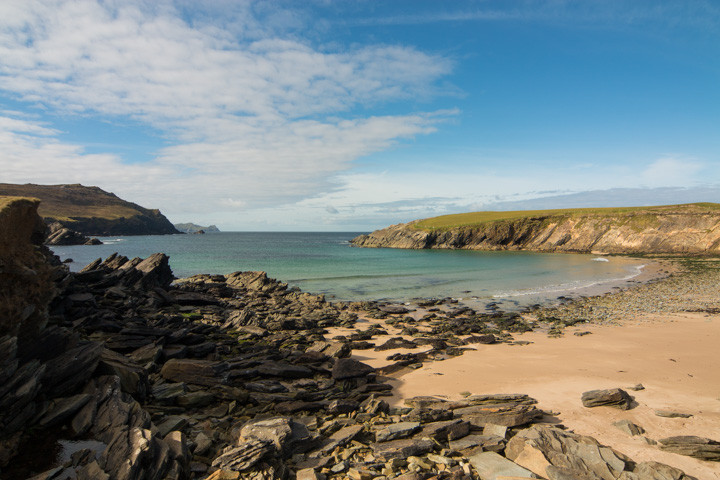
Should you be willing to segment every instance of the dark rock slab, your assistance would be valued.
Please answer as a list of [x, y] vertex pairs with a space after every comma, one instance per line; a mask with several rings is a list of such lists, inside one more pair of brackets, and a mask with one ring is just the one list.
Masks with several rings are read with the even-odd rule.
[[338, 380], [367, 376], [375, 372], [374, 368], [366, 364], [350, 358], [341, 358], [336, 360], [332, 370], [332, 378]]
[[124, 355], [105, 348], [103, 351], [97, 367], [97, 373], [101, 375], [114, 375], [118, 376], [123, 390], [131, 395], [140, 402], [144, 402], [147, 394], [150, 389], [147, 371], [142, 367]]
[[706, 461], [711, 461], [720, 462], [720, 442], [706, 438], [695, 436], [674, 436], [659, 440], [661, 450], [691, 457]]
[[456, 440], [467, 436], [470, 432], [471, 425], [470, 422], [460, 419], [454, 419], [454, 420], [434, 422], [423, 425], [422, 431], [417, 436], [421, 438], [431, 438], [440, 441]]
[[314, 374], [310, 368], [300, 365], [294, 365], [282, 362], [267, 361], [256, 367], [259, 374], [287, 378], [303, 378], [312, 377]]
[[228, 364], [224, 362], [217, 362], [205, 360], [187, 359], [172, 359], [167, 361], [161, 370], [161, 376], [167, 380], [174, 382], [181, 382], [189, 384], [208, 386], [215, 386], [224, 383], [222, 375], [228, 368]]
[[42, 380], [43, 390], [49, 398], [60, 397], [75, 393], [80, 387], [86, 383], [96, 369], [103, 350], [103, 345], [96, 342], [89, 342], [69, 350], [65, 353], [46, 363], [46, 368]]
[[456, 417], [461, 417], [476, 427], [483, 427], [487, 424], [491, 424], [511, 427], [523, 425], [530, 423], [543, 416], [543, 412], [532, 405], [501, 404], [499, 405], [477, 405], [455, 409], [454, 413]]
[[88, 394], [80, 394], [69, 397], [54, 399], [49, 406], [47, 411], [39, 421], [39, 425], [43, 427], [48, 428], [58, 425], [76, 414], [81, 409], [92, 399], [92, 395]]
[[584, 392], [582, 395], [582, 402], [584, 406], [589, 408], [601, 406], [608, 406], [624, 410], [629, 410], [632, 406], [632, 397], [626, 392], [618, 387], [614, 389], [600, 390], [595, 390]]
[[412, 341], [406, 340], [402, 337], [393, 337], [388, 340], [382, 345], [375, 347], [374, 351], [382, 351], [396, 349], [414, 349], [419, 346]]
[[371, 445], [374, 456], [380, 461], [385, 462], [397, 458], [404, 459], [410, 456], [419, 456], [424, 455], [432, 451], [435, 445], [432, 440], [424, 439], [403, 439], [386, 442], [378, 443]]
[[494, 344], [498, 341], [495, 336], [491, 334], [485, 335], [474, 335], [467, 338], [462, 341], [463, 345], [480, 344]]
[[393, 423], [381, 426], [375, 431], [375, 442], [383, 442], [395, 440], [408, 437], [419, 431], [421, 427], [419, 422], [401, 422], [397, 423]]

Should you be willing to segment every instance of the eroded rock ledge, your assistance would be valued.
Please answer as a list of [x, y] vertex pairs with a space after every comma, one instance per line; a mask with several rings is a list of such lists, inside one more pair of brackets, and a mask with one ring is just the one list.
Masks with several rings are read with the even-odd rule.
[[351, 244], [361, 247], [377, 247], [419, 249], [523, 250], [543, 252], [574, 252], [589, 253], [595, 251], [617, 254], [630, 253], [720, 254], [720, 211], [699, 205], [683, 205], [671, 207], [656, 207], [646, 212], [642, 211], [610, 215], [600, 213], [583, 215], [555, 214], [528, 216], [514, 219], [490, 221], [477, 225], [432, 230], [419, 227], [420, 221], [395, 225], [354, 238]]

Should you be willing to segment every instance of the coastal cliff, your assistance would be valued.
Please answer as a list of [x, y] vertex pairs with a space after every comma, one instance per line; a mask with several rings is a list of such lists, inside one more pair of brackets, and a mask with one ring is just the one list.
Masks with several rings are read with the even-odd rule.
[[38, 208], [39, 215], [49, 224], [58, 223], [60, 228], [66, 228], [86, 236], [147, 235], [180, 234], [168, 219], [158, 209], [148, 209], [120, 198], [97, 187], [88, 187], [77, 184], [68, 185], [0, 184], [0, 196], [30, 197], [39, 199], [41, 202]]
[[598, 252], [618, 254], [627, 253], [662, 253], [707, 254], [720, 253], [720, 205], [705, 203], [671, 206], [616, 209], [581, 209], [517, 212], [478, 212], [474, 214], [451, 215], [391, 226], [353, 239], [351, 244], [361, 247], [376, 247], [418, 249], [519, 250], [543, 252], [574, 252], [581, 253]]

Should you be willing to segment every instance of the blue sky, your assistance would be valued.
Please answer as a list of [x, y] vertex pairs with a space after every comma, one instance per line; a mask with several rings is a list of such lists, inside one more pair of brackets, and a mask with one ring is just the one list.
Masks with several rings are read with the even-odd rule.
[[720, 200], [720, 3], [708, 1], [409, 1], [258, 1], [28, 0], [0, 3], [0, 182], [96, 185], [130, 201], [163, 211], [173, 222], [215, 223], [223, 230], [368, 230], [412, 219], [471, 210], [657, 204]]

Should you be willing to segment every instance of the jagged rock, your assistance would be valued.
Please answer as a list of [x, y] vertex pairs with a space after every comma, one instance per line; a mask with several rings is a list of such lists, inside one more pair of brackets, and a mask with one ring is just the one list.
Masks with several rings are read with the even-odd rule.
[[275, 418], [249, 421], [241, 429], [239, 441], [248, 441], [252, 440], [271, 441], [279, 455], [287, 457], [297, 453], [303, 453], [307, 451], [315, 444], [315, 440], [310, 433], [306, 426], [291, 419], [283, 417], [277, 417]]
[[326, 411], [331, 414], [338, 414], [349, 413], [355, 411], [359, 408], [359, 404], [357, 401], [342, 399], [338, 399], [330, 402], [326, 407]]
[[48, 226], [48, 234], [44, 243], [47, 245], [59, 246], [74, 245], [100, 245], [103, 243], [96, 238], [90, 238], [84, 234], [66, 227], [57, 221]]
[[53, 400], [47, 410], [47, 411], [39, 421], [39, 425], [45, 428], [49, 428], [60, 424], [77, 413], [81, 409], [92, 399], [92, 395], [88, 394], [79, 394], [71, 397], [59, 398]]
[[401, 422], [399, 423], [392, 423], [381, 427], [375, 431], [375, 442], [384, 442], [408, 437], [420, 430], [420, 422]]
[[641, 435], [646, 431], [641, 427], [628, 420], [619, 420], [621, 421], [614, 422], [613, 425], [614, 426], [630, 436], [634, 436]]
[[720, 442], [706, 438], [694, 436], [674, 436], [659, 440], [661, 450], [688, 456], [702, 460], [709, 461], [720, 461]]
[[249, 469], [258, 463], [266, 456], [274, 451], [274, 447], [272, 441], [252, 440], [251, 441], [239, 443], [237, 447], [229, 447], [224, 450], [223, 453], [212, 462], [212, 466], [221, 470], [242, 471]]
[[187, 389], [185, 383], [164, 383], [160, 384], [157, 384], [152, 387], [151, 393], [155, 401], [160, 404], [171, 404], [175, 402], [176, 398], [186, 393]]
[[502, 404], [496, 404], [492, 405], [477, 405], [455, 409], [454, 414], [461, 417], [476, 427], [483, 427], [487, 424], [492, 424], [510, 427], [528, 424], [537, 419], [543, 416], [543, 412], [532, 405]]
[[183, 359], [170, 359], [164, 365], [160, 372], [162, 377], [173, 382], [180, 382], [190, 384], [208, 386], [214, 386], [222, 384], [224, 381], [222, 374], [228, 370], [228, 364], [224, 362], [216, 362], [207, 360]]
[[401, 421], [414, 421], [426, 423], [451, 420], [454, 416], [453, 411], [449, 409], [430, 409], [414, 408], [407, 414], [401, 417]]
[[615, 389], [599, 390], [595, 390], [584, 392], [582, 395], [582, 402], [584, 406], [590, 408], [600, 406], [608, 406], [625, 410], [632, 408], [632, 397], [622, 389], [616, 388]]
[[306, 349], [306, 352], [314, 352], [312, 351], [323, 353], [329, 357], [338, 358], [346, 358], [350, 356], [353, 351], [348, 343], [340, 342], [317, 342]]
[[382, 351], [394, 349], [414, 349], [418, 347], [418, 345], [411, 341], [406, 340], [401, 337], [393, 337], [388, 340], [382, 345], [375, 347], [374, 351]]
[[332, 370], [332, 378], [339, 380], [366, 376], [375, 372], [374, 368], [366, 364], [350, 358], [341, 358], [336, 360]]
[[418, 456], [427, 454], [433, 450], [435, 443], [431, 440], [421, 439], [417, 440], [413, 439], [404, 439], [378, 443], [371, 445], [374, 456], [379, 460], [384, 462], [396, 458], [406, 458], [410, 456]]
[[85, 384], [97, 367], [103, 350], [103, 345], [96, 342], [89, 342], [70, 350], [48, 362], [41, 381], [45, 393], [48, 397], [52, 398], [74, 393]]
[[454, 420], [435, 422], [425, 424], [418, 436], [422, 438], [431, 438], [439, 441], [456, 440], [464, 437], [469, 434], [471, 425], [469, 422], [462, 419], [456, 419]]
[[318, 448], [310, 453], [310, 456], [315, 458], [323, 456], [340, 446], [344, 446], [366, 429], [361, 423], [360, 425], [355, 425], [344, 427], [334, 433], [322, 442]]
[[474, 449], [477, 447], [482, 447], [483, 451], [502, 451], [506, 443], [504, 437], [493, 435], [469, 435], [458, 439], [449, 441], [449, 445], [451, 449], [459, 451]]
[[103, 375], [117, 375], [120, 379], [121, 385], [124, 391], [130, 394], [140, 402], [144, 402], [146, 395], [150, 388], [147, 371], [139, 365], [126, 356], [105, 348], [102, 352], [97, 369], [97, 373]]
[[163, 346], [156, 343], [150, 343], [137, 349], [128, 355], [129, 358], [138, 364], [143, 366], [149, 363], [157, 363], [161, 356], [163, 351]]
[[137, 285], [147, 289], [154, 287], [159, 287], [167, 289], [175, 278], [169, 265], [169, 257], [161, 253], [155, 253], [140, 262], [135, 268], [143, 274], [141, 280], [137, 281]]
[[[555, 427], [542, 425], [535, 425], [517, 433], [508, 443], [504, 453], [509, 460], [517, 461], [523, 458], [537, 458], [540, 454], [551, 464], [534, 473], [551, 478], [598, 478], [604, 480], [615, 480], [625, 470], [630, 471], [632, 464], [626, 457], [608, 447], [601, 445], [593, 438], [579, 435], [561, 430]], [[532, 464], [537, 465], [537, 461]]]
[[691, 480], [691, 477], [686, 476], [682, 471], [676, 468], [657, 462], [650, 461], [640, 463], [634, 468], [633, 472], [623, 472], [617, 480]]

